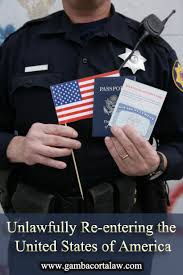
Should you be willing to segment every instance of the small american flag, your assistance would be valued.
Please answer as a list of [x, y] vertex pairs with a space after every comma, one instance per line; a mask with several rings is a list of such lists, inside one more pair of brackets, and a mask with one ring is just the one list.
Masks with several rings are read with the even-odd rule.
[[51, 90], [54, 103], [59, 124], [63, 124], [94, 117], [93, 116], [93, 112], [94, 90], [94, 82], [96, 78], [109, 77], [116, 77], [120, 76], [118, 69], [117, 71], [114, 71], [89, 77], [84, 78], [79, 80], [76, 80], [55, 85], [51, 86]]

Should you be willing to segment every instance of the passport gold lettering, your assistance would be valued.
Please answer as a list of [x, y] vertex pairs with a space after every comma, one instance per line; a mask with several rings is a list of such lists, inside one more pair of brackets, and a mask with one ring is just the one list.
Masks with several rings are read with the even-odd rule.
[[107, 92], [111, 92], [109, 91], [113, 92], [117, 91], [120, 92], [121, 91], [121, 87], [117, 86], [112, 86], [114, 87], [100, 87], [100, 91]]

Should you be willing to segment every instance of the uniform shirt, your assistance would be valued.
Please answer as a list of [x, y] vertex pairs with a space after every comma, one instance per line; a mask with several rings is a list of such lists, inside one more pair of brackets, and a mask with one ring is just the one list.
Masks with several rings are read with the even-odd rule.
[[[15, 131], [20, 135], [25, 136], [34, 122], [57, 124], [58, 123], [50, 90], [51, 85], [118, 69], [122, 61], [118, 56], [125, 52], [126, 48], [132, 49], [140, 37], [139, 28], [139, 23], [116, 13], [112, 6], [110, 17], [97, 23], [73, 25], [65, 13], [61, 11], [42, 19], [32, 21], [26, 24], [18, 31], [9, 37], [1, 47], [0, 56], [0, 166], [5, 168], [9, 165], [6, 155], [6, 150], [9, 143], [14, 136]], [[152, 135], [159, 141], [159, 150], [165, 154], [168, 160], [168, 168], [164, 177], [169, 180], [182, 177], [183, 157], [183, 114], [182, 110], [183, 102], [183, 96], [179, 82], [175, 83], [172, 76], [173, 67], [177, 58], [175, 53], [167, 43], [161, 39], [154, 39], [148, 38], [139, 48], [141, 55], [146, 58], [145, 71], [139, 70], [135, 75], [138, 81], [167, 91], [168, 95]], [[84, 187], [98, 183], [102, 181], [109, 180], [116, 176], [121, 175], [114, 161], [105, 146], [103, 138], [92, 138], [92, 119], [87, 119], [69, 124], [79, 132], [79, 138], [83, 147], [75, 153], [81, 180]], [[25, 183], [63, 194], [70, 194], [79, 190], [71, 157], [61, 159], [66, 161], [68, 166], [65, 170], [58, 170], [40, 165], [28, 166], [24, 164], [14, 165]], [[48, 64], [48, 71], [25, 73], [25, 67]], [[127, 68], [122, 68], [122, 75], [129, 75], [133, 73]]]

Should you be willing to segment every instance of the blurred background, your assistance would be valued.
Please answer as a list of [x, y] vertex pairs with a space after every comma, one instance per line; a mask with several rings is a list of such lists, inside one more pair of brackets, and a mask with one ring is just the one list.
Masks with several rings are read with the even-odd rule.
[[[175, 16], [169, 21], [163, 34], [164, 39], [166, 39], [176, 51], [180, 61], [183, 65], [183, 31], [182, 24], [183, 0], [166, 0], [168, 1], [160, 0], [137, 0], [139, 1], [129, 0], [124, 1], [118, 0], [112, 0], [115, 6], [118, 11], [129, 17], [142, 21], [143, 18], [153, 12], [163, 20], [174, 8], [177, 12]], [[25, 22], [35, 18], [39, 18], [56, 11], [62, 9], [62, 0], [0, 0], [0, 45], [6, 37], [24, 24]], [[172, 212], [183, 213], [183, 181], [173, 181], [169, 183], [170, 189], [170, 195], [172, 203], [170, 210]], [[7, 171], [0, 171], [0, 199], [6, 195], [5, 188], [5, 183], [7, 175]], [[0, 211], [2, 210], [0, 205]]]

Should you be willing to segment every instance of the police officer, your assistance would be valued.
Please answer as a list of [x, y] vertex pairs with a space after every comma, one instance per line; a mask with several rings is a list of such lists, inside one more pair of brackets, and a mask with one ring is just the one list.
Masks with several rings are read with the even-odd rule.
[[[44, 196], [51, 201], [54, 197], [54, 211], [65, 212], [73, 212], [88, 211], [116, 211], [132, 211], [135, 191], [141, 211], [147, 212], [164, 211], [166, 207], [166, 193], [164, 187], [164, 180], [177, 179], [182, 177], [183, 154], [183, 114], [181, 110], [183, 102], [183, 85], [181, 75], [181, 66], [177, 59], [176, 54], [162, 38], [147, 38], [139, 48], [141, 56], [146, 59], [145, 70], [138, 70], [135, 74], [137, 81], [168, 91], [168, 95], [155, 127], [152, 137], [156, 138], [157, 148], [154, 147], [131, 127], [127, 125], [122, 128], [112, 127], [112, 137], [100, 138], [93, 138], [91, 133], [92, 125], [92, 118], [72, 123], [68, 126], [62, 126], [58, 124], [51, 96], [50, 85], [118, 69], [122, 61], [119, 57], [127, 49], [133, 49], [141, 34], [139, 30], [140, 24], [116, 12], [110, 0], [63, 0], [64, 11], [60, 11], [47, 17], [26, 23], [22, 28], [8, 38], [1, 47], [0, 57], [0, 167], [10, 167], [14, 172], [8, 183], [9, 194], [13, 198], [15, 211], [18, 200], [22, 208], [31, 198], [36, 200], [25, 209], [39, 211], [36, 207], [39, 201], [45, 201]], [[87, 203], [92, 195], [91, 205], [86, 207], [80, 198], [77, 180], [71, 156], [72, 150], [74, 151]], [[122, 69], [122, 75], [133, 75], [130, 66]], [[117, 200], [120, 206], [112, 207]], [[122, 205], [127, 198], [127, 205]], [[29, 195], [31, 191], [36, 193]], [[101, 205], [96, 206], [97, 202]], [[21, 188], [18, 187], [21, 182]]]

